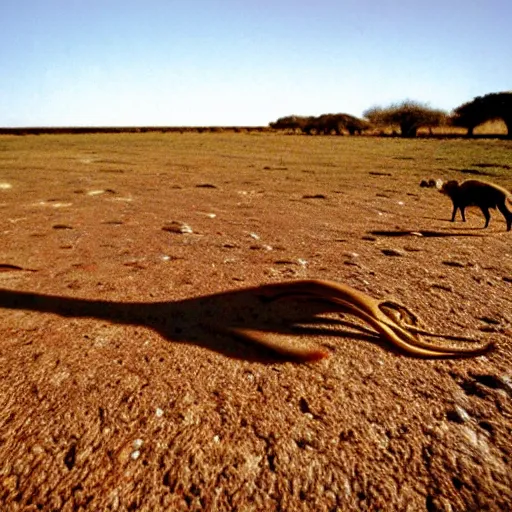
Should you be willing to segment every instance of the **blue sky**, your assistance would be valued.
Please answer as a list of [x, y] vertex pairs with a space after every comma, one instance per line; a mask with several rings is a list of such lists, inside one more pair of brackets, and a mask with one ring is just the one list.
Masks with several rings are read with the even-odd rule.
[[314, 115], [331, 112], [346, 112], [360, 117], [366, 108], [409, 99], [417, 100], [448, 111], [478, 95], [512, 89], [512, 2], [508, 0], [338, 0], [255, 0], [245, 2], [241, 0], [2, 0], [0, 7], [0, 126], [190, 126], [265, 125], [281, 116], [293, 114]]

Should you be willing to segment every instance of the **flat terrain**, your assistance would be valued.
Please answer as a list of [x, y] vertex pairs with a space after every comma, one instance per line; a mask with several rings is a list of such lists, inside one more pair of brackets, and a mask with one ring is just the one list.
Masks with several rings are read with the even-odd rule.
[[[419, 187], [420, 180], [483, 178], [512, 189], [512, 142], [500, 140], [406, 140], [366, 137], [315, 137], [249, 133], [185, 134], [137, 134], [0, 136], [0, 501], [6, 511], [136, 510], [345, 511], [375, 510], [412, 511], [502, 511], [512, 509], [512, 235], [499, 212], [493, 211], [488, 230], [478, 209], [468, 209], [466, 223], [450, 222], [452, 203], [434, 189]], [[315, 363], [294, 363], [222, 332], [225, 322], [253, 320], [267, 308], [214, 294], [263, 284], [313, 278], [343, 282], [376, 298], [392, 298], [414, 311], [429, 330], [496, 342], [496, 349], [484, 356], [462, 359], [417, 359], [398, 352], [377, 337], [357, 329], [351, 317], [319, 327], [298, 328], [280, 336], [326, 349], [331, 356]]]

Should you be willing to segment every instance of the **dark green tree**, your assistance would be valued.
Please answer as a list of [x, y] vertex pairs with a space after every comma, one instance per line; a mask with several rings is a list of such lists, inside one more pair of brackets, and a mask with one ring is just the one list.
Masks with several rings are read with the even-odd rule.
[[507, 128], [507, 134], [508, 138], [512, 138], [512, 92], [502, 92], [498, 93], [492, 93], [482, 96], [475, 97], [472, 101], [462, 104], [454, 110], [450, 119], [453, 125], [467, 128], [468, 132], [468, 136], [473, 136], [476, 127], [485, 122], [500, 119], [504, 122]]
[[402, 137], [416, 137], [419, 127], [434, 127], [439, 126], [445, 123], [447, 116], [445, 112], [441, 110], [433, 109], [422, 103], [407, 100], [399, 104], [393, 104], [385, 108], [381, 107], [373, 107], [367, 110], [363, 113], [364, 117], [369, 120], [372, 124], [379, 126], [399, 126]]

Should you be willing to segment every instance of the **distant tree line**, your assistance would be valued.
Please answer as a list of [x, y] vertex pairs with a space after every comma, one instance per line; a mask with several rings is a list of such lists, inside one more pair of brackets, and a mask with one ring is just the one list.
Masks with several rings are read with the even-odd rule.
[[499, 92], [477, 97], [470, 101], [458, 107], [450, 114], [444, 111], [431, 108], [425, 104], [413, 101], [406, 101], [385, 107], [375, 106], [370, 108], [363, 113], [364, 120], [344, 113], [334, 114], [325, 114], [317, 117], [311, 116], [299, 116], [293, 115], [280, 118], [269, 125], [272, 129], [287, 130], [309, 134], [335, 134], [340, 135], [347, 132], [351, 135], [358, 134], [371, 128], [395, 127], [399, 129], [401, 137], [416, 137], [419, 128], [432, 128], [442, 126], [452, 126], [466, 128], [468, 137], [472, 137], [476, 127], [488, 121], [501, 120], [505, 123], [507, 130], [507, 137], [512, 139], [512, 92]]
[[270, 123], [270, 127], [275, 129], [299, 131], [310, 135], [317, 134], [332, 134], [341, 135], [345, 131], [352, 135], [359, 134], [370, 127], [370, 123], [351, 115], [339, 113], [341, 114], [325, 114], [317, 117], [311, 116], [295, 116], [295, 115], [283, 117], [274, 122]]

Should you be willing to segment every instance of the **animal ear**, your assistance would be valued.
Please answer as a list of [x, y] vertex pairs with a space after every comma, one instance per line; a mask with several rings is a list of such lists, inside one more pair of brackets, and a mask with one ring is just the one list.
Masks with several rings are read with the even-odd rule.
[[441, 189], [443, 185], [443, 180], [439, 179], [437, 179], [436, 182], [436, 187], [438, 190], [442, 190]]

